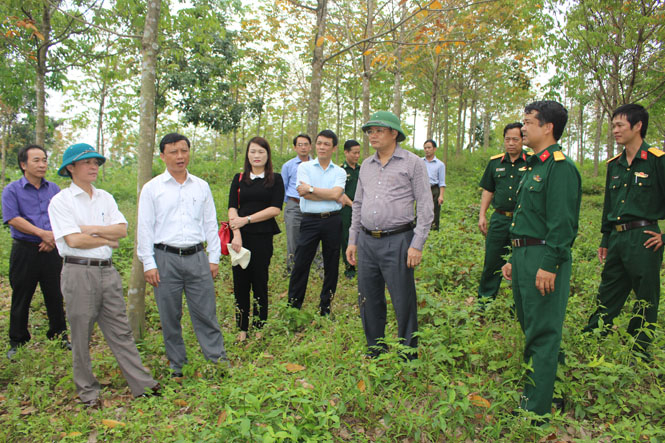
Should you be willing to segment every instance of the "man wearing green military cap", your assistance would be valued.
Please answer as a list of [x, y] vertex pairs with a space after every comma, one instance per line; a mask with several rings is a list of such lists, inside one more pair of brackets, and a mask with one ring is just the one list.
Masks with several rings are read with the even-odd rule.
[[[500, 286], [502, 277], [500, 272], [501, 268], [505, 263], [504, 256], [510, 253], [510, 226], [517, 199], [517, 189], [520, 181], [526, 170], [527, 155], [523, 152], [522, 143], [521, 123], [517, 122], [506, 125], [503, 131], [505, 152], [491, 157], [479, 184], [482, 189], [481, 201], [478, 226], [482, 234], [486, 236], [484, 265], [478, 290], [479, 299], [484, 302], [495, 298]], [[491, 202], [494, 210], [488, 227], [486, 214]]]
[[95, 408], [100, 406], [99, 396], [101, 387], [92, 370], [89, 348], [92, 328], [97, 323], [114, 355], [134, 397], [160, 394], [160, 386], [143, 366], [128, 323], [122, 289], [122, 279], [113, 265], [112, 250], [119, 248], [119, 240], [127, 235], [127, 222], [110, 193], [93, 186], [98, 174], [99, 166], [107, 160], [91, 146], [82, 142], [69, 147], [64, 154], [58, 175], [71, 177], [73, 183], [52, 198], [48, 211], [58, 252], [64, 259], [61, 280], [61, 286], [67, 309], [67, 316], [71, 329], [73, 380], [80, 399], [86, 406]]
[[406, 139], [398, 118], [392, 112], [380, 111], [374, 113], [362, 129], [369, 137], [369, 143], [377, 152], [362, 162], [352, 210], [352, 219], [346, 256], [350, 264], [358, 266], [359, 309], [366, 337], [369, 357], [375, 357], [386, 350], [384, 340], [386, 317], [385, 287], [387, 286], [396, 316], [400, 343], [411, 348], [403, 356], [409, 359], [417, 358], [417, 304], [414, 275], [414, 269], [421, 261], [423, 248], [433, 220], [433, 205], [426, 166], [418, 156], [401, 148], [398, 143]]
[[[631, 291], [635, 290], [636, 302], [633, 309], [634, 315], [628, 326], [628, 332], [636, 338], [633, 350], [649, 358], [647, 351], [656, 324], [660, 294], [660, 270], [663, 258], [663, 243], [657, 220], [665, 219], [665, 153], [659, 149], [650, 147], [644, 140], [647, 131], [649, 115], [641, 105], [628, 104], [615, 109], [612, 119], [612, 131], [617, 143], [624, 146], [624, 150], [608, 161], [605, 197], [601, 228], [602, 238], [598, 253], [599, 261], [604, 264], [597, 297], [598, 307], [589, 320], [584, 332], [598, 328], [601, 317], [605, 326], [611, 326], [613, 319], [619, 314]], [[602, 333], [609, 332], [606, 327]]]
[[510, 229], [512, 252], [511, 260], [502, 267], [503, 276], [513, 282], [513, 295], [518, 319], [525, 336], [524, 361], [531, 365], [520, 401], [520, 408], [542, 415], [548, 414], [551, 410], [563, 324], [569, 294], [572, 258], [571, 248], [577, 234], [581, 197], [581, 177], [573, 161], [565, 156], [557, 142], [560, 138], [567, 122], [567, 110], [559, 103], [552, 101], [537, 101], [526, 106], [524, 113], [523, 139], [525, 144], [533, 149], [534, 155], [527, 159], [527, 170], [520, 183], [517, 193], [517, 202]]

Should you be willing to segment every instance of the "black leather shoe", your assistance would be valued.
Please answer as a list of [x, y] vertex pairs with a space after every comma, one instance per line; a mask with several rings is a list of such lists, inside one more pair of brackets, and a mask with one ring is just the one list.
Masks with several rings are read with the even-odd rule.
[[13, 359], [13, 358], [18, 351], [18, 348], [12, 345], [6, 355], [9, 360]]

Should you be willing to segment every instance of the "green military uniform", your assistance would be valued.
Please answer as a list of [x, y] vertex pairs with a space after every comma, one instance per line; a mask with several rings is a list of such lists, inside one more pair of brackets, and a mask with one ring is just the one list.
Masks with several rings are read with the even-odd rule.
[[[601, 247], [608, 249], [597, 297], [599, 306], [590, 319], [585, 331], [597, 328], [601, 316], [607, 326], [619, 314], [631, 290], [635, 291], [637, 301], [634, 308], [635, 315], [628, 324], [628, 332], [636, 336], [638, 349], [645, 352], [651, 340], [650, 334], [639, 331], [646, 321], [652, 332], [656, 323], [660, 294], [660, 269], [663, 258], [663, 249], [645, 248], [642, 244], [652, 236], [644, 233], [645, 230], [660, 232], [657, 221], [665, 218], [665, 153], [643, 142], [630, 166], [627, 162], [625, 151], [608, 161], [605, 196], [601, 230], [602, 234]], [[646, 306], [640, 306], [641, 301], [646, 302]]]
[[491, 157], [480, 182], [479, 186], [489, 192], [494, 193], [491, 204], [495, 210], [491, 217], [485, 243], [485, 256], [484, 265], [479, 285], [478, 294], [481, 299], [487, 300], [495, 298], [500, 286], [502, 278], [500, 270], [505, 263], [504, 256], [510, 253], [510, 225], [517, 198], [517, 189], [520, 181], [526, 170], [527, 155], [523, 151], [513, 163], [507, 153], [495, 155]]
[[[346, 253], [349, 237], [349, 229], [351, 225], [352, 211], [352, 207], [344, 205], [341, 210], [342, 222], [342, 255], [347, 271], [356, 269], [347, 261]], [[341, 166], [345, 171], [347, 176], [344, 193], [353, 201], [357, 186], [360, 168], [360, 164], [356, 164], [356, 168], [352, 168], [346, 161]]]
[[[530, 156], [527, 161], [527, 171], [519, 184], [518, 199], [510, 231], [513, 249], [511, 258], [514, 301], [519, 321], [525, 336], [524, 361], [531, 361], [531, 370], [522, 395], [520, 407], [541, 415], [549, 413], [551, 409], [563, 324], [570, 286], [571, 266], [571, 248], [577, 234], [581, 197], [581, 178], [575, 164], [562, 153], [559, 144], [553, 144], [537, 155]], [[556, 274], [554, 291], [543, 297], [535, 286], [536, 273], [540, 269]]]

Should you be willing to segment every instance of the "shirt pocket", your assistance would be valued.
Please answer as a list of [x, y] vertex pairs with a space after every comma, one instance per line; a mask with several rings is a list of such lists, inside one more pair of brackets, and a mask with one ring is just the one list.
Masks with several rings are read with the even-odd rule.
[[538, 193], [542, 191], [544, 187], [544, 180], [539, 182], [536, 181], [532, 179], [531, 182], [525, 182], [523, 186], [525, 190], [529, 192]]
[[636, 189], [645, 188], [649, 188], [653, 186], [653, 180], [651, 172], [644, 172], [636, 171], [631, 178], [631, 185]]
[[610, 191], [615, 191], [620, 190], [623, 186], [622, 179], [618, 176], [610, 179], [610, 181], [608, 187]]
[[189, 204], [187, 208], [189, 212], [193, 219], [199, 221], [203, 219], [204, 205], [204, 197], [201, 195], [192, 195], [189, 200]]

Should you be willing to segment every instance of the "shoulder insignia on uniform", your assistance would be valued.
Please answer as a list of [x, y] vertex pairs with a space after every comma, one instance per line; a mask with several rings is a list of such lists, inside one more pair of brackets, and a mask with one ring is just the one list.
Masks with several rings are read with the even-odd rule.
[[657, 157], [661, 157], [661, 156], [665, 155], [665, 152], [659, 149], [654, 147], [650, 147], [648, 150], [651, 154]]
[[535, 154], [532, 152], [526, 152], [526, 155], [528, 156], [532, 156]]
[[503, 157], [504, 154], [498, 154], [493, 156], [489, 159], [492, 160], [493, 160]]
[[555, 151], [554, 150], [553, 155], [555, 161], [560, 161], [565, 160], [566, 157], [565, 156], [561, 151]]
[[613, 157], [606, 161], [608, 162], [605, 163], [609, 163], [608, 164], [617, 159], [622, 155], [622, 152]]

